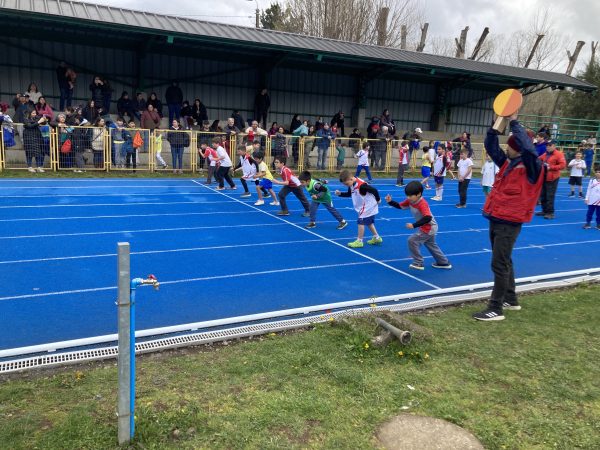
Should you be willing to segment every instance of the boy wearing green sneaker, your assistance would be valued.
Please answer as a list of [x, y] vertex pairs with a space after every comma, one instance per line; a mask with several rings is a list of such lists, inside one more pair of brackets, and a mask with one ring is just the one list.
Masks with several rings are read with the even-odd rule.
[[359, 248], [363, 247], [364, 228], [367, 226], [374, 236], [367, 243], [371, 245], [379, 245], [384, 241], [378, 234], [374, 224], [375, 217], [378, 213], [378, 205], [381, 201], [379, 193], [376, 189], [364, 181], [352, 175], [349, 170], [342, 170], [340, 173], [340, 182], [349, 188], [345, 193], [336, 189], [335, 195], [341, 197], [351, 197], [354, 208], [358, 214], [358, 235], [355, 241], [348, 243], [348, 246], [352, 248]]

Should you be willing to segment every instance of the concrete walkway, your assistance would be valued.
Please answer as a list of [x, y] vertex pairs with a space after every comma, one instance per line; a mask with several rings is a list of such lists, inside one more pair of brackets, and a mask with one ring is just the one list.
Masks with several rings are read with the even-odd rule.
[[401, 414], [383, 425], [377, 433], [377, 438], [385, 450], [483, 450], [484, 448], [481, 444], [471, 433], [456, 425], [440, 419], [408, 414]]

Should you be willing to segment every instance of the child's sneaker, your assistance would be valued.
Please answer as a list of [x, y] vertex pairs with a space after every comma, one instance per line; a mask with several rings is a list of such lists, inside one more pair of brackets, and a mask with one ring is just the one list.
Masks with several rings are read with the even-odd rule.
[[380, 237], [374, 237], [366, 242], [370, 245], [380, 245], [383, 241], [384, 240]]
[[310, 229], [314, 228], [316, 227], [316, 223], [314, 222], [309, 222], [305, 227], [305, 228]]
[[46, 171], [41, 167], [39, 167], [36, 169], [38, 173], [43, 173]]
[[585, 195], [584, 197], [583, 193], [580, 192], [579, 194], [579, 198], [585, 198]]
[[263, 198], [270, 198], [271, 196], [271, 194], [269, 193], [264, 193], [263, 196]]
[[502, 304], [504, 310], [512, 310], [514, 311], [521, 310], [521, 306], [517, 303], [513, 303], [503, 302], [503, 306]]
[[484, 321], [500, 321], [505, 319], [505, 317], [501, 312], [490, 309], [486, 309], [486, 310], [473, 314], [472, 317], [477, 320]]
[[289, 211], [285, 211], [281, 210], [277, 212], [276, 215], [281, 216], [288, 216], [290, 215]]
[[573, 197], [575, 195], [574, 192], [571, 192], [569, 195], [569, 197]]
[[28, 172], [34, 173], [36, 172], [34, 168], [32, 167], [28, 167]]
[[409, 266], [409, 268], [417, 270], [424, 270], [424, 265], [422, 264], [415, 263], [411, 263]]
[[582, 228], [585, 229], [591, 229], [591, 224], [589, 223], [585, 223], [587, 224], [584, 224]]
[[355, 240], [355, 241], [348, 243], [347, 246], [353, 248], [362, 248], [364, 245], [362, 240]]
[[225, 190], [225, 187], [218, 187], [214, 190], [221, 191]]
[[308, 211], [304, 211], [306, 212], [302, 213], [302, 217], [310, 217], [310, 212]]
[[271, 204], [269, 205], [278, 206], [281, 204], [277, 201], [273, 201], [269, 203]]
[[431, 200], [436, 201], [441, 201], [442, 199], [442, 198], [438, 196], [435, 196], [431, 198]]
[[452, 265], [450, 263], [442, 264], [437, 263], [433, 263], [432, 266], [433, 268], [440, 269], [452, 269]]
[[338, 226], [337, 227], [338, 230], [341, 230], [345, 228], [348, 224], [348, 221], [347, 223], [344, 219], [344, 221], [340, 222]]
[[255, 206], [259, 206], [264, 205], [264, 200], [259, 200], [254, 203]]
[[239, 196], [242, 198], [246, 198], [251, 196], [251, 193], [249, 192], [245, 192]]
[[466, 208], [466, 204], [459, 204], [461, 203], [457, 204], [454, 206], [457, 208]]

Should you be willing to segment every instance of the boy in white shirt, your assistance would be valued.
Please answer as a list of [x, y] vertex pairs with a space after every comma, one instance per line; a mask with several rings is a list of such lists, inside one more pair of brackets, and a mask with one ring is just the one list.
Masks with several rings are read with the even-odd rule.
[[468, 159], [468, 153], [467, 149], [462, 149], [460, 152], [460, 158], [457, 164], [458, 172], [458, 189], [460, 198], [459, 202], [455, 206], [458, 208], [466, 208], [467, 198], [467, 190], [471, 179], [473, 162], [469, 157]]
[[404, 172], [408, 169], [409, 161], [408, 159], [409, 149], [407, 141], [401, 141], [398, 147], [399, 154], [398, 169], [397, 175], [396, 186], [400, 187], [404, 186]]
[[221, 145], [221, 137], [215, 137], [212, 141], [212, 146], [216, 152], [216, 156], [210, 156], [211, 161], [215, 161], [219, 166], [215, 175], [219, 184], [216, 190], [225, 190], [224, 181], [227, 181], [231, 189], [236, 189], [236, 186], [231, 177], [230, 170], [232, 167], [232, 162], [227, 152]]
[[586, 222], [583, 228], [586, 229], [591, 229], [591, 220], [595, 211], [596, 217], [596, 228], [600, 231], [600, 165], [597, 165], [595, 169], [595, 177], [590, 180], [586, 193], [585, 202], [588, 206], [588, 210], [586, 216]]
[[437, 153], [433, 163], [433, 170], [434, 178], [436, 185], [436, 195], [431, 200], [438, 201], [442, 201], [443, 197], [443, 191], [444, 189], [443, 184], [445, 176], [446, 176], [447, 164], [446, 154], [443, 145], [438, 145], [437, 149]]
[[583, 199], [582, 185], [582, 181], [585, 169], [586, 169], [586, 162], [582, 158], [582, 153], [578, 151], [575, 155], [575, 159], [571, 160], [568, 166], [570, 169], [570, 177], [568, 183], [571, 187], [570, 197], [573, 197], [574, 195], [575, 186], [578, 186], [579, 192], [579, 197]]
[[489, 155], [486, 155], [486, 160], [483, 165], [481, 169], [482, 178], [481, 179], [481, 184], [486, 198], [490, 193], [494, 184], [495, 176], [499, 171], [498, 167], [492, 160]]
[[359, 177], [360, 173], [364, 169], [367, 175], [369, 181], [372, 181], [372, 177], [369, 168], [369, 158], [370, 146], [368, 142], [364, 142], [362, 145], [362, 149], [355, 154], [355, 158], [358, 158], [357, 168], [356, 170], [355, 177]]
[[242, 175], [240, 179], [245, 192], [240, 197], [246, 198], [252, 196], [248, 188], [248, 181], [254, 181], [257, 186], [259, 184], [258, 180], [255, 180], [255, 175], [258, 170], [258, 165], [250, 155], [251, 155], [253, 148], [251, 145], [247, 147], [241, 144], [237, 149], [237, 153], [239, 158], [239, 162], [234, 169], [234, 173], [238, 170], [242, 169]]
[[341, 183], [349, 188], [345, 193], [338, 190], [334, 192], [336, 196], [343, 197], [351, 197], [354, 208], [358, 214], [358, 235], [356, 240], [346, 244], [352, 248], [362, 248], [365, 229], [366, 225], [373, 234], [372, 239], [368, 240], [366, 244], [373, 245], [380, 245], [384, 240], [379, 236], [375, 227], [375, 217], [378, 213], [378, 205], [381, 200], [377, 190], [361, 179], [352, 176], [350, 170], [341, 170], [339, 179]]

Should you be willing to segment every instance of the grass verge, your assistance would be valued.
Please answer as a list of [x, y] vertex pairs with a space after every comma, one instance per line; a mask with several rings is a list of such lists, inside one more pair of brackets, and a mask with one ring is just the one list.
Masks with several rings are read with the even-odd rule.
[[[600, 448], [600, 338], [598, 333], [600, 288], [595, 285], [522, 297], [523, 311], [506, 313], [507, 321], [483, 324], [469, 318], [482, 305], [471, 305], [415, 315], [412, 320], [432, 331], [432, 338], [416, 337], [408, 348], [391, 345], [381, 350], [366, 345], [376, 328], [371, 319], [357, 319], [352, 330], [342, 324], [320, 325], [308, 331], [266, 336], [227, 345], [219, 345], [147, 355], [138, 359], [137, 422], [135, 448], [154, 449], [196, 449], [203, 448], [252, 449], [299, 448], [360, 449], [378, 448], [373, 436], [378, 426], [401, 411], [446, 419], [474, 433], [488, 449]], [[109, 362], [4, 377], [0, 386], [0, 447], [14, 449], [116, 449], [116, 363]]]

